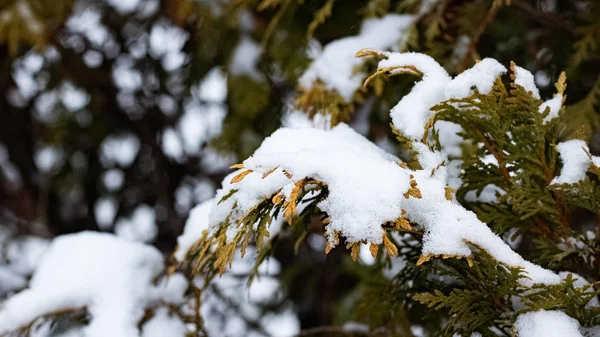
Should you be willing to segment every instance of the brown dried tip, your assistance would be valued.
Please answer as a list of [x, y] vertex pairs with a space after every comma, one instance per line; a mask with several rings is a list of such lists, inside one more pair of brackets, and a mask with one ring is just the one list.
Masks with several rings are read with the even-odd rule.
[[325, 250], [325, 254], [329, 254], [332, 249], [331, 245], [328, 241], [326, 244]]
[[240, 163], [232, 165], [228, 168], [233, 169], [239, 169], [244, 168], [244, 167], [243, 163]]
[[555, 86], [559, 94], [563, 94], [565, 91], [567, 86], [566, 81], [566, 75], [564, 71], [559, 75], [558, 81], [555, 84]]
[[244, 171], [238, 174], [234, 177], [232, 179], [230, 183], [236, 183], [242, 180], [244, 177], [253, 172], [253, 171], [249, 169], [249, 170]]
[[379, 247], [380, 246], [372, 243], [371, 242], [369, 249], [373, 257], [376, 257], [378, 252]]
[[404, 218], [400, 218], [396, 220], [396, 228], [399, 229], [408, 230], [412, 230], [412, 228], [408, 219]]
[[360, 243], [357, 242], [352, 245], [351, 256], [351, 257], [354, 262], [358, 261], [359, 256], [360, 252]]
[[281, 193], [277, 193], [272, 199], [272, 203], [276, 205], [280, 204], [284, 199], [284, 195]]
[[416, 264], [418, 266], [419, 266], [426, 262], [430, 260], [431, 256], [429, 255], [426, 256], [422, 255], [419, 258], [419, 259]]
[[510, 65], [510, 69], [511, 71], [510, 75], [511, 81], [510, 86], [514, 88], [516, 85], [514, 82], [516, 78], [516, 74], [515, 69], [516, 65], [513, 60], [512, 62], [511, 60]]
[[402, 195], [407, 199], [411, 196], [419, 199], [423, 197], [422, 196], [421, 192], [418, 188], [413, 186], [407, 192]]
[[399, 166], [402, 168], [407, 168], [408, 166], [409, 165], [405, 162], [401, 162], [403, 163], [399, 163]]
[[448, 186], [446, 186], [445, 189], [445, 197], [446, 199], [451, 201], [453, 199], [452, 195], [456, 190]]
[[283, 170], [284, 175], [289, 179], [290, 179], [294, 176], [291, 174], [285, 170]]
[[364, 49], [360, 49], [355, 55], [356, 58], [367, 56], [382, 56], [386, 58], [388, 57], [384, 55], [382, 51], [370, 48], [362, 48]]
[[274, 168], [270, 170], [263, 174], [262, 179], [264, 179], [269, 175], [274, 172], [277, 168]]
[[388, 255], [391, 256], [397, 256], [398, 254], [398, 250], [397, 248], [385, 234], [383, 236], [383, 240], [384, 246]]

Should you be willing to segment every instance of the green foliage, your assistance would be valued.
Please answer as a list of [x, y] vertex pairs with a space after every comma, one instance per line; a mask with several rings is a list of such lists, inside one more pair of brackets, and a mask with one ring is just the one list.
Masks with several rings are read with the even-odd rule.
[[[522, 87], [512, 84], [513, 90], [507, 90], [504, 84], [498, 80], [489, 94], [476, 93], [471, 97], [463, 99], [454, 99], [444, 102], [433, 108], [437, 112], [434, 120], [444, 120], [453, 122], [462, 126], [461, 135], [467, 144], [472, 144], [470, 151], [463, 151], [463, 184], [457, 193], [459, 200], [477, 210], [480, 217], [499, 233], [504, 233], [511, 228], [517, 228], [521, 231], [532, 231], [547, 236], [553, 236], [554, 231], [568, 231], [568, 225], [565, 221], [564, 205], [559, 195], [550, 191], [547, 187], [557, 173], [557, 152], [553, 146], [559, 142], [559, 122], [555, 120], [543, 124], [544, 115], [537, 112], [540, 102], [527, 93]], [[499, 204], [493, 205], [465, 200], [468, 192], [479, 194], [488, 185], [496, 186], [505, 192], [499, 197]]]
[[471, 265], [463, 261], [444, 264], [437, 268], [437, 275], [457, 278], [458, 285], [446, 294], [439, 290], [416, 294], [411, 298], [435, 310], [447, 309], [449, 315], [449, 319], [444, 330], [444, 336], [451, 336], [457, 333], [467, 336], [474, 332], [479, 332], [484, 336], [496, 336], [490, 328], [494, 327], [506, 333], [506, 327], [510, 325], [513, 313], [512, 302], [512, 296], [519, 296], [525, 291], [518, 281], [526, 276], [521, 269], [508, 266], [494, 260], [491, 256], [475, 246]]

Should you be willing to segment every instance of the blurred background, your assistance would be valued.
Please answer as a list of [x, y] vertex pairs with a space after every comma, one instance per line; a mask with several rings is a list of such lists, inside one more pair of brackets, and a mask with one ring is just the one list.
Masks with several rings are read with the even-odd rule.
[[[85, 230], [113, 232], [122, 237], [155, 245], [167, 256], [173, 251], [191, 207], [212, 197], [230, 166], [248, 157], [264, 138], [278, 128], [284, 111], [294, 110], [297, 80], [321, 47], [334, 40], [358, 33], [363, 19], [391, 12], [413, 12], [421, 1], [341, 0], [266, 0], [0, 0], [0, 240], [34, 240]], [[600, 149], [597, 108], [600, 97], [600, 80], [598, 76], [600, 27], [596, 1], [477, 0], [471, 1], [441, 0], [415, 24], [406, 49], [429, 53], [454, 74], [471, 66], [477, 58], [494, 57], [507, 66], [511, 60], [533, 72], [543, 98], [550, 98], [560, 71], [567, 70], [569, 110], [577, 130], [589, 139], [593, 152]], [[313, 254], [309, 239], [298, 252], [307, 259], [294, 258], [293, 244], [281, 245], [275, 253], [287, 274], [283, 279], [298, 310], [303, 328], [331, 323], [336, 315], [346, 314], [334, 308], [346, 299], [338, 297], [354, 286], [364, 272], [342, 262], [344, 252], [334, 253], [325, 259], [321, 251]], [[350, 112], [346, 120], [362, 133], [390, 151], [403, 154], [389, 128], [389, 109], [411, 86], [415, 78], [393, 78], [375, 95], [367, 91], [361, 99], [342, 106]], [[295, 276], [308, 274], [315, 276], [308, 282]], [[499, 6], [490, 18], [490, 6]]]

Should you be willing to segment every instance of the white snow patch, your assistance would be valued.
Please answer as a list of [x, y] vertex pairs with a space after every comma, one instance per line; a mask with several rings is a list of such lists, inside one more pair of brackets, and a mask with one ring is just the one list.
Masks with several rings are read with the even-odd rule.
[[589, 149], [585, 141], [577, 139], [562, 142], [557, 145], [561, 160], [562, 160], [563, 164], [560, 175], [555, 177], [550, 184], [562, 184], [566, 183], [571, 184], [575, 183], [584, 179], [587, 171], [592, 161], [589, 154]]
[[518, 316], [514, 327], [519, 337], [583, 337], [579, 331], [579, 324], [576, 319], [573, 318], [560, 311], [550, 311], [540, 310], [540, 311], [524, 313]]
[[514, 83], [523, 87], [526, 91], [531, 93], [534, 98], [540, 99], [539, 89], [537, 88], [533, 74], [527, 70], [523, 68], [518, 66], [514, 66], [514, 72], [515, 78]]
[[410, 26], [415, 22], [416, 16], [410, 15], [403, 15], [389, 14], [383, 17], [365, 20], [362, 25], [360, 35], [347, 37], [329, 43], [313, 61], [299, 80], [299, 84], [306, 89], [310, 88], [317, 79], [323, 81], [328, 89], [337, 91], [347, 101], [351, 101], [354, 92], [360, 88], [365, 77], [364, 73], [355, 73], [355, 68], [364, 62], [354, 57], [356, 52], [363, 48], [388, 49], [398, 42]]
[[[351, 242], [367, 241], [381, 243], [383, 234], [382, 224], [388, 221], [393, 221], [401, 216], [402, 194], [409, 189], [409, 174], [398, 166], [399, 159], [382, 150], [346, 125], [341, 124], [328, 131], [313, 129], [281, 129], [265, 140], [253, 156], [244, 161], [244, 167], [256, 171], [243, 179], [242, 184], [248, 179], [249, 189], [255, 189], [254, 184], [264, 187], [268, 178], [261, 180], [262, 174], [276, 167], [287, 171], [293, 175], [291, 184], [305, 177], [312, 177], [327, 184], [329, 192], [328, 198], [318, 206], [329, 215], [331, 222], [326, 228], [332, 244], [333, 231], [338, 231]], [[278, 169], [275, 182], [279, 183], [268, 190], [272, 193], [286, 185], [291, 186], [290, 182]], [[232, 188], [240, 189], [237, 193], [248, 193], [247, 185], [241, 186], [232, 183]], [[253, 198], [250, 206], [256, 203]]]
[[563, 103], [563, 95], [559, 93], [552, 98], [546, 101], [541, 104], [539, 108], [539, 113], [544, 113], [547, 108], [549, 109], [548, 115], [544, 118], [543, 122], [544, 124], [553, 119], [558, 117], [561, 108]]
[[0, 334], [16, 329], [31, 322], [38, 317], [55, 311], [86, 307], [91, 316], [91, 321], [84, 329], [85, 337], [134, 337], [139, 336], [137, 325], [143, 315], [153, 290], [152, 279], [163, 269], [163, 258], [159, 251], [152, 247], [121, 240], [113, 235], [89, 232], [59, 236], [52, 243], [32, 278], [29, 288], [8, 299], [0, 310]]

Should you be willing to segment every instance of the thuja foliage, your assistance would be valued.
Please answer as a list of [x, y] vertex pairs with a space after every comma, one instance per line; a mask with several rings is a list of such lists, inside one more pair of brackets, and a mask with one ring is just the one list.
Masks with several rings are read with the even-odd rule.
[[[600, 5], [595, 1], [564, 1], [484, 0], [470, 1], [368, 0], [239, 0], [227, 2], [159, 1], [167, 20], [190, 34], [187, 82], [197, 81], [216, 65], [227, 73], [227, 115], [222, 133], [210, 144], [244, 158], [258, 146], [261, 137], [275, 129], [283, 107], [292, 107], [315, 119], [324, 117], [332, 125], [367, 120], [366, 136], [384, 146], [392, 139], [399, 142], [387, 148], [403, 159], [403, 168], [418, 169], [422, 167], [411, 139], [393, 126], [388, 128], [390, 110], [424, 73], [407, 67], [401, 76], [382, 77], [375, 58], [365, 58], [354, 67], [353, 74], [372, 75], [349, 99], [320, 79], [306, 87], [297, 83], [314, 56], [310, 50], [359, 33], [361, 22], [395, 13], [415, 16], [395, 44], [383, 48], [398, 51], [415, 51], [429, 54], [451, 74], [459, 74], [484, 57], [494, 57], [506, 66], [511, 60], [539, 75], [540, 81], [557, 84], [540, 86], [541, 97], [547, 98], [556, 93], [568, 96], [558, 117], [546, 120], [551, 111], [538, 109], [542, 101], [508, 76], [497, 79], [491, 91], [448, 100], [429, 108], [436, 114], [427, 124], [422, 141], [432, 150], [444, 150], [444, 140], [435, 122], [451, 122], [461, 126], [461, 155], [449, 156], [442, 166], [457, 168], [460, 185], [446, 188], [446, 196], [472, 211], [525, 258], [555, 272], [567, 272], [559, 284], [529, 284], [525, 269], [499, 261], [478, 244], [470, 242], [471, 256], [425, 256], [420, 252], [428, 230], [404, 217], [382, 224], [382, 242], [346, 242], [342, 234], [333, 232], [316, 256], [313, 238], [322, 236], [330, 218], [318, 206], [329, 196], [329, 187], [317, 177], [301, 177], [291, 190], [271, 192], [238, 219], [235, 214], [208, 232], [188, 251], [185, 263], [175, 266], [191, 277], [203, 277], [205, 282], [188, 290], [200, 299], [212, 280], [227, 271], [238, 251], [243, 256], [254, 245], [258, 255], [244, 257], [256, 261], [248, 282], [255, 281], [260, 263], [273, 255], [284, 262], [281, 276], [306, 326], [358, 322], [369, 326], [365, 335], [379, 336], [479, 334], [489, 336], [517, 334], [514, 324], [521, 313], [556, 309], [577, 320], [582, 329], [600, 325], [597, 304], [600, 260], [599, 227], [600, 206], [599, 167], [590, 164], [584, 178], [574, 183], [552, 184], [564, 165], [557, 149], [559, 142], [578, 138], [590, 142], [589, 156], [599, 154], [592, 140], [599, 127], [600, 78], [598, 71]], [[41, 48], [50, 41], [44, 27], [62, 26], [73, 1], [61, 1], [55, 6], [25, 0], [1, 2], [0, 41], [12, 55], [28, 44]], [[236, 50], [247, 37], [260, 54], [250, 72], [236, 72]], [[253, 173], [239, 164], [239, 173], [226, 180], [235, 188], [215, 203], [222, 204], [240, 192], [234, 187]], [[303, 302], [326, 284], [335, 296]], [[421, 199], [420, 186], [412, 178], [405, 198]], [[201, 317], [190, 317], [189, 321], [202, 333]], [[306, 282], [306, 269], [314, 280], [321, 274], [327, 282]], [[285, 221], [282, 232], [274, 233], [274, 222]], [[236, 230], [233, 236], [227, 228], [234, 217]], [[367, 265], [364, 252], [374, 258]], [[318, 319], [307, 315], [317, 310]], [[37, 24], [24, 29], [26, 21]], [[568, 73], [568, 83], [560, 71]]]
[[[475, 243], [470, 244], [472, 255], [465, 259], [450, 255], [436, 257], [420, 255], [420, 246], [428, 233], [425, 228], [402, 217], [393, 222], [380, 224], [385, 232], [381, 245], [367, 241], [371, 255], [377, 260], [371, 270], [392, 269], [395, 273], [382, 278], [367, 274], [360, 275], [365, 287], [357, 289], [354, 318], [369, 324], [373, 331], [384, 328], [390, 335], [412, 334], [416, 325], [429, 334], [451, 336], [457, 334], [468, 336], [476, 332], [484, 336], [515, 335], [515, 318], [526, 312], [542, 310], [561, 310], [585, 327], [597, 326], [600, 315], [600, 308], [590, 303], [597, 301], [596, 228], [600, 215], [598, 178], [598, 166], [591, 164], [584, 179], [574, 183], [552, 184], [565, 164], [559, 157], [557, 144], [563, 140], [581, 135], [567, 133], [568, 115], [562, 109], [557, 118], [547, 118], [551, 108], [539, 109], [542, 101], [515, 81], [516, 71], [512, 63], [512, 73], [506, 85], [499, 76], [488, 93], [481, 93], [476, 90], [469, 97], [447, 100], [430, 108], [436, 114], [426, 125], [423, 142], [427, 142], [428, 133], [433, 141], [431, 149], [444, 150], [435, 126], [437, 121], [447, 121], [461, 125], [462, 157], [447, 159], [462, 164], [458, 176], [462, 182], [456, 192], [459, 202], [474, 212], [518, 251], [532, 261], [552, 270], [568, 272], [560, 284], [528, 284], [529, 276], [524, 269], [499, 261]], [[328, 186], [317, 179], [307, 177], [296, 182], [291, 192], [277, 191], [249, 210], [237, 223], [230, 225], [229, 218], [210, 235], [206, 233], [189, 256], [196, 271], [211, 275], [215, 272], [224, 273], [239, 245], [243, 252], [251, 241], [259, 248], [257, 265], [264, 259], [263, 246], [269, 235], [269, 225], [276, 217], [284, 217], [293, 230], [297, 246], [309, 235], [316, 220], [326, 226], [329, 222], [328, 215], [319, 209], [319, 202], [327, 198]], [[241, 170], [229, 181], [233, 186], [253, 172], [240, 164], [233, 167]], [[360, 242], [350, 242], [345, 245], [353, 261], [359, 261]], [[411, 175], [411, 186], [404, 198], [421, 198], [421, 191]], [[326, 255], [344, 238], [335, 232], [325, 248]], [[566, 79], [563, 73], [556, 84], [557, 95], [564, 95], [566, 88]], [[493, 198], [478, 198], [484, 188], [494, 186]], [[572, 215], [584, 211], [588, 224]], [[227, 237], [231, 226], [237, 227], [235, 237]], [[452, 199], [454, 190], [447, 186], [446, 199]], [[219, 203], [239, 192], [233, 188]], [[399, 130], [399, 141], [411, 143]], [[267, 241], [267, 251], [272, 251], [271, 241]], [[263, 175], [263, 179], [274, 172], [274, 168]]]

